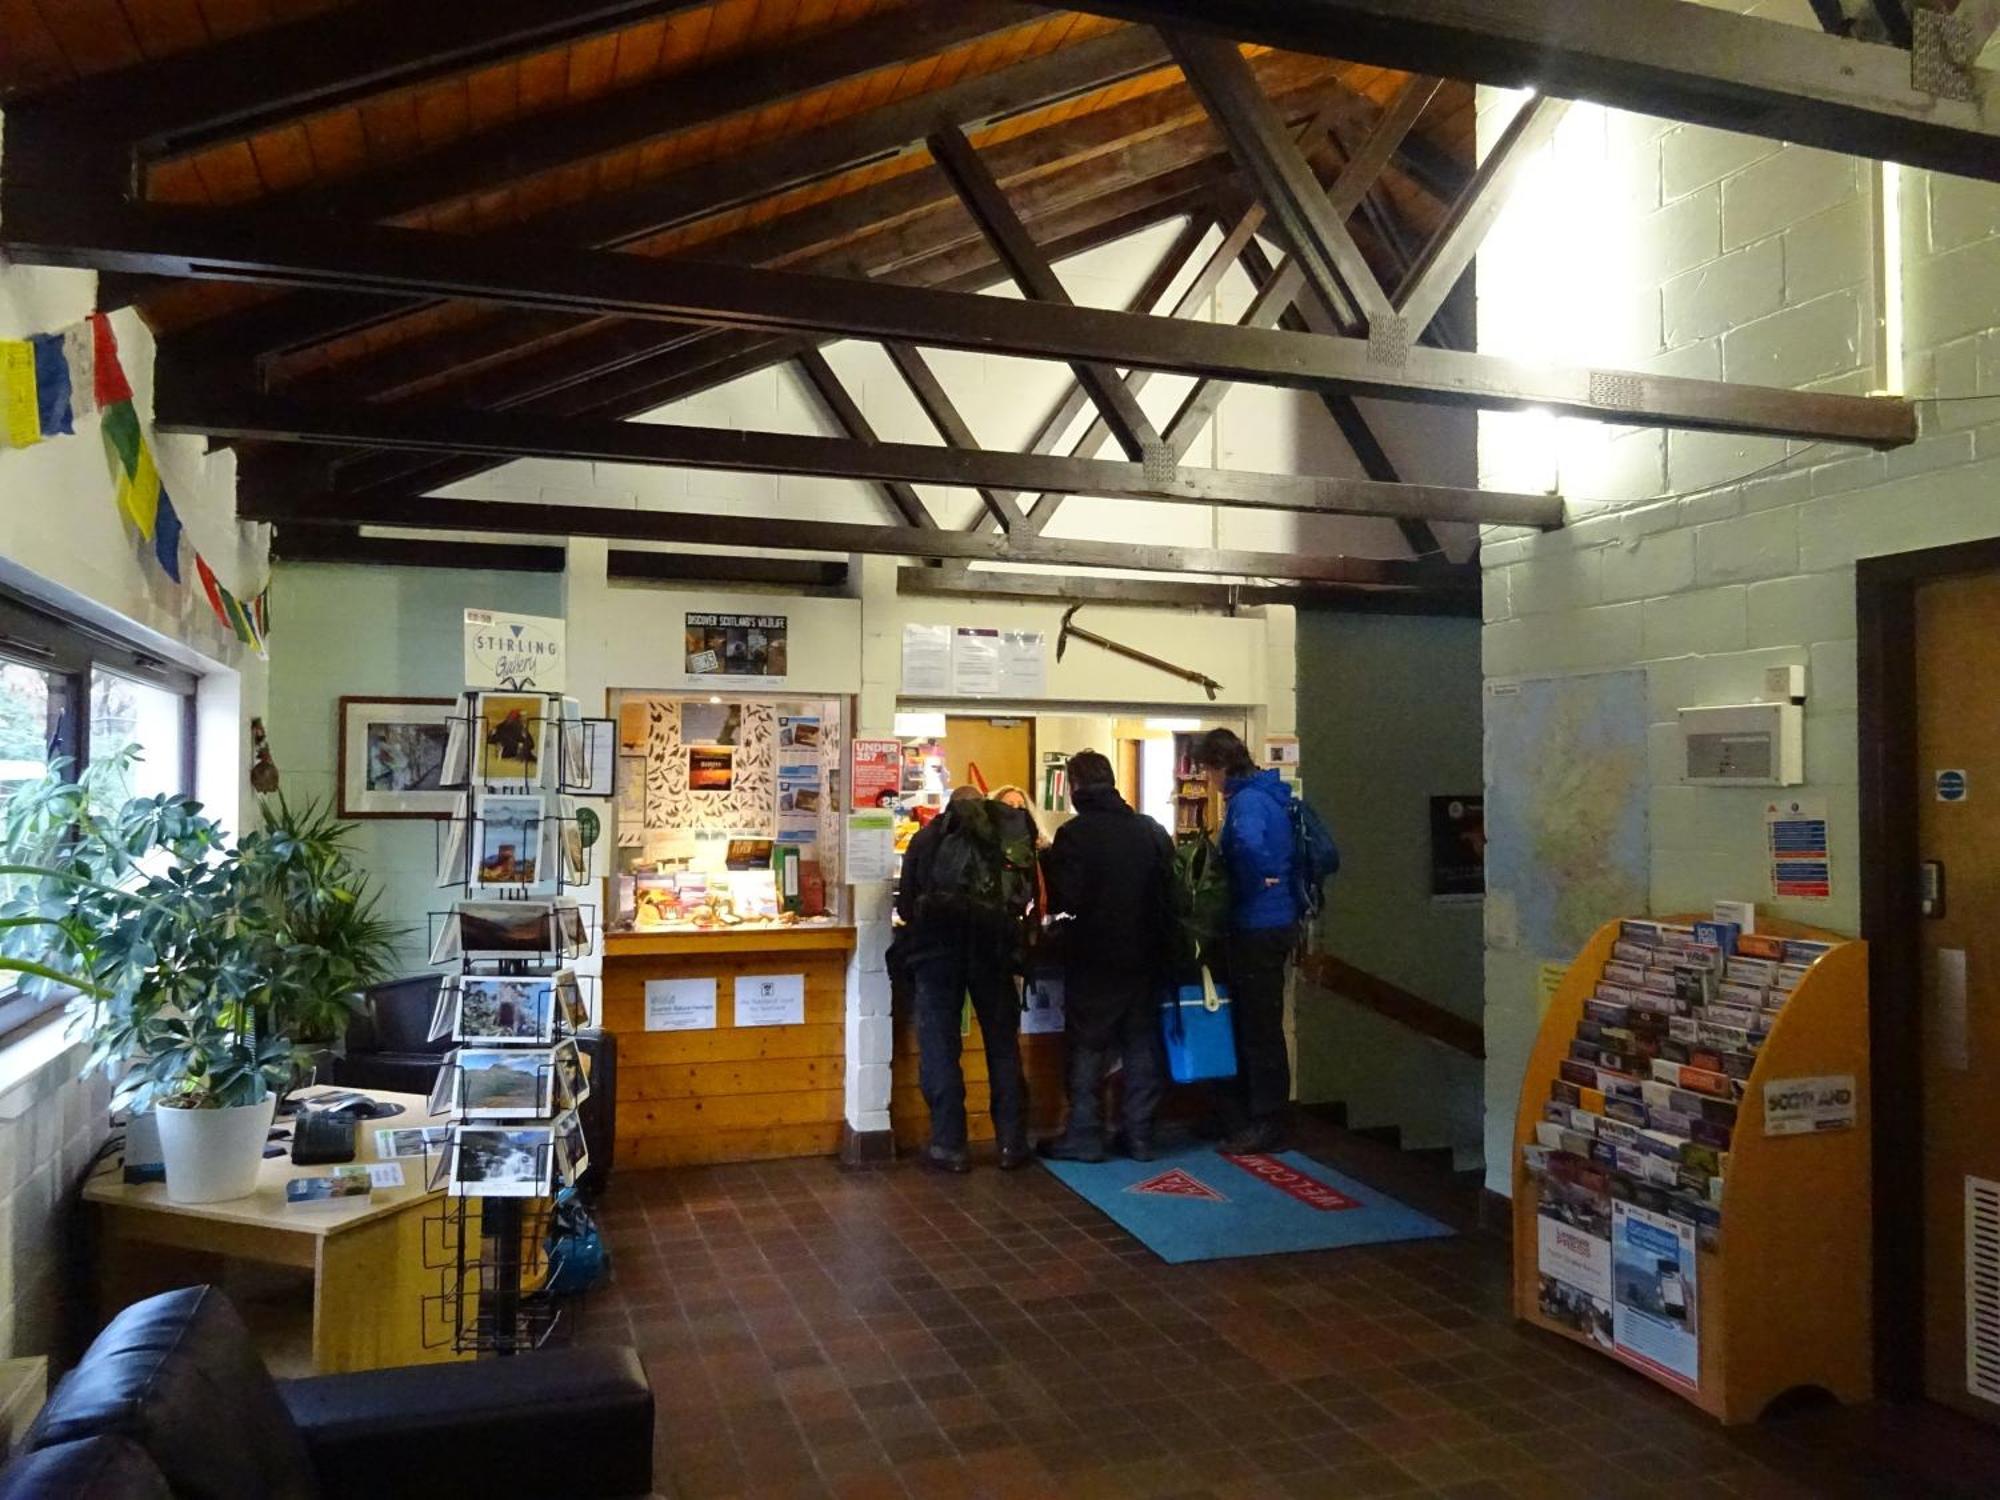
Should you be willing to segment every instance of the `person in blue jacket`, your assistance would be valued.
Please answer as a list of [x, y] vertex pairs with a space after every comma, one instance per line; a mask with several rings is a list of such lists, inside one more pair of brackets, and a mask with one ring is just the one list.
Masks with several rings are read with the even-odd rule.
[[1286, 970], [1303, 916], [1292, 879], [1295, 851], [1290, 788], [1275, 770], [1259, 770], [1241, 738], [1227, 729], [1210, 730], [1197, 749], [1196, 761], [1222, 780], [1226, 811], [1219, 845], [1231, 883], [1231, 921], [1224, 948], [1222, 978], [1228, 987], [1238, 1060], [1238, 1074], [1222, 1087], [1223, 1149], [1240, 1155], [1281, 1149], [1292, 1074], [1284, 1030]]

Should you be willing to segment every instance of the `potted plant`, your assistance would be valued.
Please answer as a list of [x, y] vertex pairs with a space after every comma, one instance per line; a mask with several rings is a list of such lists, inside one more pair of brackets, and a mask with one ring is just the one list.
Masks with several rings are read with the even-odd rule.
[[[170, 1197], [187, 1202], [218, 1201], [252, 1192], [276, 1102], [298, 1075], [300, 1029], [358, 1005], [362, 990], [382, 975], [390, 935], [344, 851], [346, 829], [308, 809], [303, 821], [279, 807], [271, 827], [231, 842], [191, 797], [131, 798], [113, 807], [108, 793], [125, 769], [122, 756], [95, 766], [71, 783], [56, 766], [43, 781], [15, 789], [0, 820], [4, 901], [0, 901], [0, 944], [11, 958], [79, 978], [72, 1018], [93, 1043], [88, 1065], [113, 1077], [121, 1104], [156, 1111]], [[360, 941], [352, 917], [337, 921], [329, 914], [342, 906], [360, 914]]]

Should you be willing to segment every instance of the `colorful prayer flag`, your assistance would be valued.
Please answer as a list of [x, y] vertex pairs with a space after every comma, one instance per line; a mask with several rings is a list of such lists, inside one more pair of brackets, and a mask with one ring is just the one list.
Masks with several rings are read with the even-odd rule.
[[230, 624], [229, 616], [224, 607], [219, 583], [204, 557], [197, 551], [194, 556], [197, 577], [218, 620], [227, 628]]
[[63, 330], [61, 335], [65, 361], [68, 368], [72, 410], [76, 420], [95, 414], [98, 407], [95, 394], [95, 362], [93, 328], [86, 319]]
[[135, 410], [130, 400], [109, 404], [103, 408], [102, 434], [114, 480], [119, 483], [127, 480], [136, 470], [143, 440]]
[[161, 491], [161, 483], [150, 447], [141, 439], [137, 463], [130, 476], [117, 484], [117, 501], [144, 537], [150, 541], [154, 538]]
[[94, 312], [90, 318], [93, 348], [93, 378], [96, 404], [103, 409], [118, 403], [132, 401], [133, 393], [120, 364], [117, 342], [107, 316], [101, 312]]
[[41, 437], [37, 396], [33, 347], [27, 340], [0, 340], [0, 445], [22, 448], [38, 443]]
[[74, 430], [69, 371], [63, 348], [63, 336], [57, 332], [31, 336], [34, 359], [39, 431], [43, 438], [71, 434]]
[[169, 496], [163, 489], [159, 496], [156, 526], [153, 540], [156, 560], [172, 581], [177, 584], [182, 582], [179, 558], [179, 550], [183, 527]]
[[269, 585], [267, 584], [252, 602], [253, 620], [260, 638], [267, 638], [269, 633], [269, 614], [268, 605]]

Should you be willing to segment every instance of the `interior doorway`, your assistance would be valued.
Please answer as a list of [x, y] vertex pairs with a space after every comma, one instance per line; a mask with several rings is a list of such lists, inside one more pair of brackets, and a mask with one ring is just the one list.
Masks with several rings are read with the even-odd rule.
[[1871, 945], [1871, 1060], [1875, 1121], [1875, 1335], [1878, 1390], [1890, 1397], [1922, 1397], [2000, 1427], [2000, 981], [2000, 866], [1991, 852], [2000, 833], [2000, 540], [1861, 561], [1857, 569], [1864, 933]]

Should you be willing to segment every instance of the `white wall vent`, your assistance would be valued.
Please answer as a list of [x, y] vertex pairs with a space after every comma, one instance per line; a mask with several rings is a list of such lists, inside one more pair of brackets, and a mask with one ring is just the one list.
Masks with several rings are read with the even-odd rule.
[[1968, 1390], [1973, 1396], [2000, 1404], [2000, 1183], [1968, 1176], [1964, 1183], [1965, 1336]]

